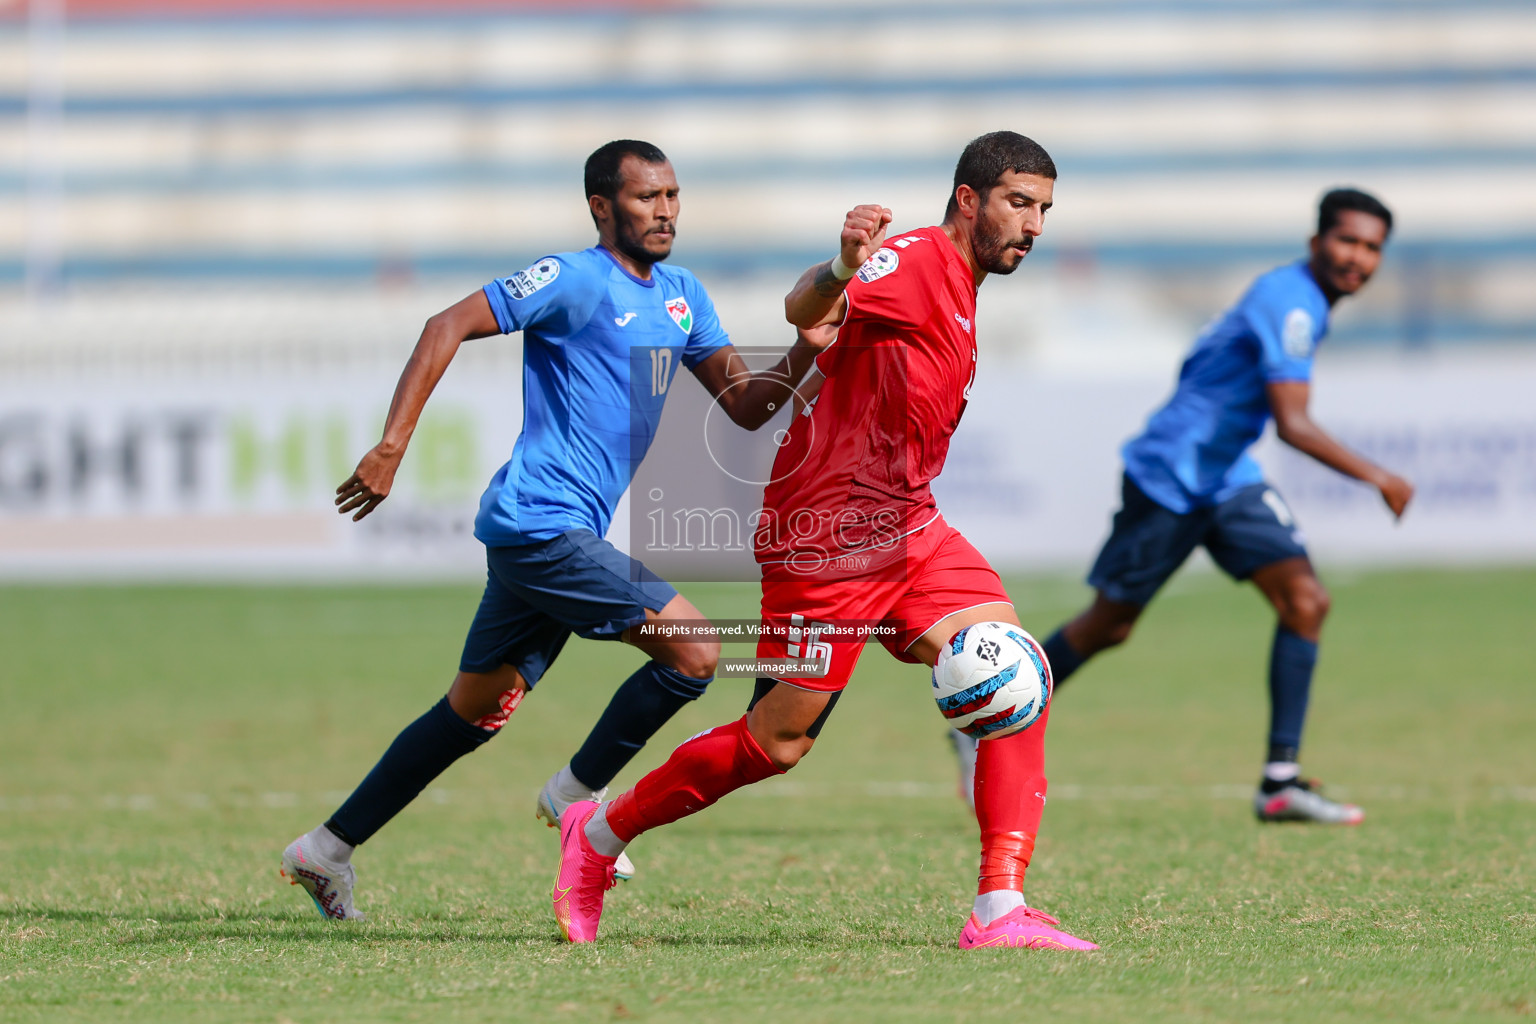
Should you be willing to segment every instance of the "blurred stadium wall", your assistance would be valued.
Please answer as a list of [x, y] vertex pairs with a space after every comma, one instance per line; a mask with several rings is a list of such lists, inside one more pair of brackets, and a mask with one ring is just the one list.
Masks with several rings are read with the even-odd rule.
[[700, 273], [739, 343], [785, 345], [780, 299], [797, 271], [832, 252], [843, 211], [856, 202], [883, 201], [906, 227], [940, 218], [956, 153], [975, 134], [1006, 126], [1040, 139], [1060, 164], [1056, 210], [1024, 271], [981, 290], [981, 379], [939, 491], [948, 514], [1002, 565], [1084, 567], [1115, 508], [1119, 444], [1167, 392], [1192, 335], [1267, 267], [1302, 255], [1320, 193], [1342, 183], [1376, 191], [1399, 216], [1384, 269], [1363, 295], [1338, 307], [1314, 391], [1321, 421], [1420, 483], [1419, 502], [1396, 529], [1370, 493], [1265, 443], [1265, 457], [1321, 557], [1343, 561], [1536, 561], [1536, 52], [1536, 5], [1520, 0], [1131, 0], [611, 3], [0, 0], [0, 577], [478, 575], [481, 557], [468, 532], [480, 487], [508, 453], [520, 419], [519, 343], [494, 338], [468, 345], [433, 401], [394, 498], [360, 528], [330, 513], [328, 495], [375, 438], [395, 378], [425, 318], [492, 277], [593, 239], [579, 184], [584, 155], [611, 137], [646, 137], [670, 153], [685, 191], [677, 262]]

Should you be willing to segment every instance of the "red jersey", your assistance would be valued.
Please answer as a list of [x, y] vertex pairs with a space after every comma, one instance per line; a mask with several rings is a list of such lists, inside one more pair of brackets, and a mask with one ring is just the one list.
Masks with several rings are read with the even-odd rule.
[[763, 518], [755, 535], [756, 559], [767, 567], [781, 562], [800, 572], [860, 573], [886, 560], [879, 555], [938, 516], [929, 483], [943, 468], [951, 437], [964, 411], [976, 366], [974, 331], [976, 288], [971, 269], [941, 227], [929, 227], [895, 236], [862, 266], [847, 287], [848, 312], [835, 342], [815, 360], [825, 380], [817, 396], [791, 425], [775, 459], [772, 479], [765, 489]]

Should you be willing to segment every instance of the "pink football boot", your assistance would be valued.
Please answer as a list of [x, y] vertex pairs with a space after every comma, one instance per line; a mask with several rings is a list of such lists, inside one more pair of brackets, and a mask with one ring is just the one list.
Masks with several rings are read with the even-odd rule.
[[960, 949], [991, 947], [1009, 947], [1039, 949], [1094, 950], [1100, 948], [1095, 944], [1072, 936], [1054, 927], [1060, 923], [1056, 918], [1037, 909], [1025, 906], [1019, 908], [983, 927], [973, 913], [962, 931], [958, 944]]
[[587, 943], [595, 940], [600, 922], [605, 892], [616, 884], [615, 858], [602, 856], [594, 850], [585, 835], [585, 827], [599, 806], [595, 801], [579, 801], [569, 805], [560, 816], [561, 856], [559, 871], [552, 892], [554, 914], [563, 936], [571, 943]]

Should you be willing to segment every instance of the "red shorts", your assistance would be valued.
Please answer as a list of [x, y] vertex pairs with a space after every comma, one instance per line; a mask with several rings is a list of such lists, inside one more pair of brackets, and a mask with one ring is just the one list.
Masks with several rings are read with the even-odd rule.
[[762, 584], [761, 634], [756, 657], [820, 659], [826, 667], [825, 676], [774, 677], [806, 689], [831, 692], [845, 688], [866, 641], [872, 634], [900, 661], [918, 663], [906, 650], [939, 621], [957, 612], [992, 603], [1012, 604], [997, 574], [978, 551], [954, 528], [940, 517], [905, 540], [905, 572], [902, 579], [891, 579], [889, 570], [872, 578], [810, 579], [775, 565], [765, 566]]

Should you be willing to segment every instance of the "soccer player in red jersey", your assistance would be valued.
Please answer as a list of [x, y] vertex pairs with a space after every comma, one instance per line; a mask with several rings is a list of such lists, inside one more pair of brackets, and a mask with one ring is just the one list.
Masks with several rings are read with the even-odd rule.
[[[805, 332], [838, 330], [837, 342], [822, 353], [777, 456], [755, 540], [763, 587], [759, 658], [797, 659], [777, 678], [761, 678], [745, 716], [685, 741], [667, 762], [610, 803], [572, 803], [561, 817], [562, 859], [552, 896], [561, 933], [574, 943], [595, 940], [605, 891], [613, 884], [615, 858], [637, 835], [708, 807], [735, 789], [789, 770], [810, 750], [872, 633], [901, 661], [934, 665], [942, 645], [968, 625], [986, 621], [1019, 622], [998, 575], [938, 510], [928, 485], [941, 469], [976, 373], [975, 316], [976, 289], [988, 274], [1011, 274], [1028, 253], [1051, 204], [1057, 169], [1043, 147], [1014, 132], [995, 132], [971, 141], [959, 160], [944, 223], [886, 238], [892, 214], [881, 206], [858, 206], [846, 216], [839, 256], [807, 271], [786, 298], [787, 319]], [[1021, 890], [1045, 803], [1044, 743], [1049, 707], [1029, 729], [980, 744], [974, 793], [982, 840], [978, 896], [958, 943], [963, 948], [994, 946], [1070, 949], [1097, 948], [1058, 929], [1054, 918], [1026, 905]]]

